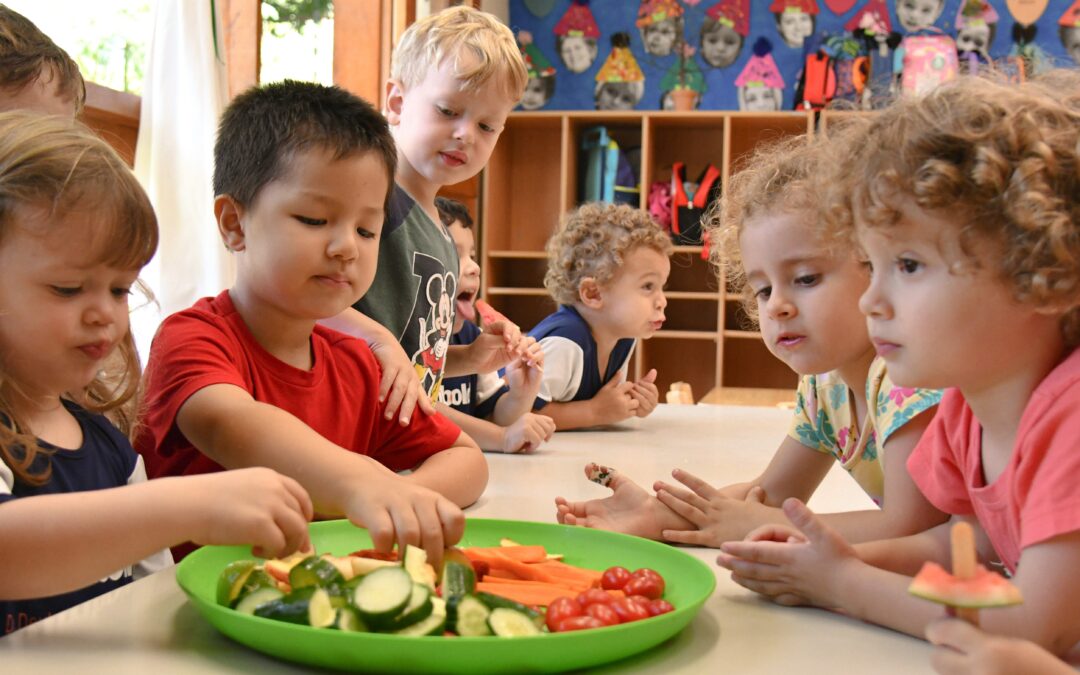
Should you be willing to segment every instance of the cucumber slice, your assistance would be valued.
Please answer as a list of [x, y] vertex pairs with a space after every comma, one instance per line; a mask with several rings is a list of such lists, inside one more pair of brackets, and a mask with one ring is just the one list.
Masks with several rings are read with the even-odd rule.
[[257, 616], [298, 624], [319, 627], [325, 627], [333, 624], [336, 616], [336, 611], [330, 603], [329, 596], [325, 590], [315, 587], [306, 587], [292, 592], [279, 599], [257, 606], [253, 612]]
[[471, 565], [467, 565], [454, 561], [448, 561], [444, 567], [441, 588], [441, 596], [449, 602], [452, 599], [473, 592], [475, 588], [475, 573]]
[[394, 566], [377, 569], [364, 577], [353, 592], [353, 604], [365, 621], [379, 622], [391, 618], [402, 611], [412, 596], [414, 582], [403, 568]]
[[216, 594], [217, 604], [233, 607], [243, 593], [244, 586], [248, 578], [256, 568], [255, 560], [238, 560], [230, 563], [223, 570], [218, 579]]
[[337, 610], [337, 616], [335, 622], [335, 627], [344, 632], [368, 632], [369, 628], [360, 617], [356, 610], [351, 607], [342, 607]]
[[487, 622], [492, 610], [473, 594], [467, 594], [451, 599], [448, 603], [448, 627], [462, 637], [476, 636], [485, 636], [493, 634]]
[[529, 616], [538, 627], [542, 628], [545, 624], [545, 618], [543, 613], [536, 610], [521, 603], [500, 596], [485, 592], [477, 592], [475, 595], [486, 605], [491, 609], [502, 608], [513, 609]]
[[385, 628], [387, 630], [395, 631], [427, 618], [432, 612], [433, 607], [432, 600], [433, 593], [426, 585], [414, 582], [409, 601], [399, 614], [389, 621]]
[[244, 614], [252, 615], [255, 614], [257, 608], [265, 604], [279, 600], [284, 597], [283, 593], [275, 587], [265, 587], [253, 591], [244, 596], [237, 604], [235, 610]]
[[432, 597], [432, 612], [428, 617], [418, 622], [397, 631], [393, 634], [411, 636], [423, 636], [428, 635], [441, 636], [445, 629], [447, 611], [445, 602], [442, 598]]
[[337, 610], [331, 602], [330, 596], [325, 589], [317, 588], [311, 596], [308, 607], [308, 625], [318, 628], [324, 628], [334, 625], [337, 615]]
[[541, 630], [527, 614], [513, 609], [499, 607], [492, 610], [488, 620], [488, 624], [494, 634], [500, 637], [515, 637], [541, 635]]
[[325, 588], [332, 586], [344, 586], [345, 580], [341, 573], [333, 563], [323, 558], [310, 557], [305, 559], [291, 569], [289, 573], [289, 583], [293, 590], [314, 586]]
[[414, 582], [424, 584], [433, 590], [435, 587], [435, 578], [434, 569], [427, 562], [427, 554], [425, 550], [412, 545], [407, 545], [403, 558], [402, 565], [405, 570], [410, 576]]

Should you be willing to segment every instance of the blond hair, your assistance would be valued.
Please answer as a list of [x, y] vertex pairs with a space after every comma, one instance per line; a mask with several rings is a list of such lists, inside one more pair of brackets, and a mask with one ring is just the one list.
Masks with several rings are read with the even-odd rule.
[[739, 296], [746, 315], [755, 325], [758, 319], [757, 304], [746, 278], [739, 238], [748, 220], [765, 215], [792, 214], [809, 224], [819, 233], [823, 246], [843, 248], [850, 245], [849, 239], [825, 225], [831, 193], [844, 191], [851, 177], [839, 168], [844, 166], [842, 159], [853, 140], [854, 124], [830, 134], [828, 138], [802, 135], [786, 137], [760, 146], [737, 167], [722, 196], [703, 217], [710, 247], [710, 259], [719, 277], [725, 280], [728, 288]]
[[646, 211], [628, 206], [603, 203], [586, 203], [567, 213], [556, 232], [547, 242], [548, 268], [544, 280], [545, 287], [557, 303], [569, 305], [579, 301], [579, 286], [585, 278], [593, 278], [601, 287], [612, 281], [628, 254], [633, 250], [642, 246], [651, 248], [666, 256], [672, 253], [672, 244], [667, 234], [663, 232]]
[[961, 249], [974, 260], [974, 241], [992, 241], [999, 253], [991, 267], [1019, 301], [1038, 307], [1064, 311], [1062, 331], [1068, 345], [1080, 344], [1080, 93], [1080, 73], [1058, 71], [1022, 84], [963, 77], [922, 97], [898, 102], [868, 124], [874, 142], [865, 144], [850, 172], [867, 178], [856, 183], [851, 195], [852, 210], [860, 227], [886, 228], [899, 222], [902, 203], [909, 200], [925, 211], [939, 213], [956, 223]]
[[[149, 200], [130, 170], [112, 148], [80, 123], [66, 119], [23, 112], [0, 113], [0, 247], [15, 228], [27, 228], [37, 233], [47, 231], [54, 220], [76, 212], [95, 214], [91, 221], [99, 230], [93, 240], [99, 263], [120, 269], [140, 269], [155, 253], [158, 241], [157, 222]], [[91, 412], [106, 414], [130, 438], [135, 430], [141, 369], [130, 328], [100, 374], [82, 390], [65, 394]], [[10, 467], [20, 481], [37, 486], [49, 480], [50, 467], [34, 472], [35, 461], [45, 452], [13, 404], [26, 384], [12, 380], [0, 356], [0, 459]], [[25, 222], [27, 208], [42, 209], [47, 217]]]
[[455, 75], [462, 83], [462, 91], [474, 91], [494, 77], [508, 100], [516, 102], [521, 98], [528, 80], [528, 72], [512, 32], [492, 15], [466, 6], [455, 6], [421, 19], [406, 30], [395, 49], [391, 66], [391, 78], [399, 81], [407, 89], [417, 85], [426, 77], [430, 69], [437, 67], [447, 58], [452, 59]]

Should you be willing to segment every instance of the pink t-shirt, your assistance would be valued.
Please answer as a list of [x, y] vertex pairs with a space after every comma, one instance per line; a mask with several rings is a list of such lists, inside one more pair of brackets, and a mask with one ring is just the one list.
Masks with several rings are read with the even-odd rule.
[[1035, 389], [1021, 417], [1016, 444], [1007, 466], [994, 483], [985, 485], [981, 457], [981, 425], [958, 390], [949, 390], [943, 397], [936, 416], [909, 457], [906, 468], [928, 501], [944, 512], [957, 515], [974, 515], [1007, 568], [1015, 574], [1023, 548], [1080, 529], [1080, 349], [1076, 349], [1056, 367]]

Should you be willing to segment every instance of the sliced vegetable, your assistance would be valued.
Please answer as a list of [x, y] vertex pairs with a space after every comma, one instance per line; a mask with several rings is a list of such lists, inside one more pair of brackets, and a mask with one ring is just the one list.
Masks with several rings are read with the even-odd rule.
[[529, 615], [516, 610], [507, 608], [498, 608], [491, 611], [488, 621], [488, 625], [494, 634], [501, 637], [514, 637], [538, 635], [542, 632]]
[[344, 586], [345, 579], [337, 567], [330, 561], [322, 558], [310, 557], [303, 560], [289, 571], [289, 583], [293, 590], [314, 586], [325, 588], [332, 586]]
[[254, 560], [238, 560], [228, 564], [219, 576], [216, 593], [216, 599], [218, 604], [232, 607], [237, 602], [241, 595], [245, 584], [249, 576], [255, 569], [256, 564]]
[[276, 600], [261, 604], [254, 609], [254, 614], [261, 617], [317, 627], [326, 627], [332, 625], [336, 618], [336, 611], [331, 605], [329, 596], [325, 590], [314, 586], [296, 590], [289, 594]]
[[432, 597], [432, 612], [427, 618], [402, 629], [396, 631], [395, 634], [402, 635], [416, 636], [433, 635], [442, 635], [445, 629], [447, 614], [446, 604], [443, 599], [436, 597]]
[[442, 597], [448, 601], [455, 597], [471, 593], [475, 590], [475, 573], [470, 563], [462, 564], [456, 561], [450, 561], [445, 564], [440, 588]]
[[367, 632], [369, 629], [354, 608], [347, 606], [338, 609], [334, 626], [339, 630], [346, 632]]
[[384, 628], [388, 630], [397, 630], [418, 622], [426, 618], [432, 613], [433, 607], [432, 599], [434, 594], [426, 585], [414, 582], [411, 595], [408, 602], [401, 612], [390, 620]]
[[506, 580], [499, 582], [478, 582], [475, 590], [500, 596], [528, 606], [546, 606], [556, 598], [575, 594], [575, 590], [557, 584], [508, 582]]
[[524, 563], [537, 563], [547, 561], [547, 553], [544, 547], [539, 545], [523, 545], [505, 546], [497, 547], [471, 547], [464, 549], [465, 555], [468, 556], [471, 552], [483, 554], [485, 553], [489, 554], [496, 553]]
[[447, 628], [464, 637], [491, 635], [492, 632], [488, 625], [488, 619], [492, 611], [487, 605], [474, 595], [466, 594], [452, 599], [447, 602], [448, 618]]
[[427, 553], [425, 550], [409, 544], [406, 548], [403, 558], [402, 565], [414, 582], [424, 584], [434, 591], [435, 585], [435, 573], [433, 567], [427, 563]]
[[353, 605], [360, 612], [361, 618], [377, 622], [387, 619], [399, 613], [409, 601], [413, 592], [414, 583], [409, 575], [403, 568], [395, 566], [380, 568], [363, 577], [353, 592]]
[[285, 595], [275, 587], [267, 587], [255, 590], [243, 597], [237, 604], [235, 610], [241, 613], [251, 615], [255, 614], [257, 608], [264, 604], [281, 599]]
[[521, 612], [531, 617], [534, 622], [539, 626], [543, 626], [545, 618], [544, 613], [518, 602], [493, 594], [483, 592], [479, 592], [475, 595], [491, 609], [504, 608], [513, 609]]

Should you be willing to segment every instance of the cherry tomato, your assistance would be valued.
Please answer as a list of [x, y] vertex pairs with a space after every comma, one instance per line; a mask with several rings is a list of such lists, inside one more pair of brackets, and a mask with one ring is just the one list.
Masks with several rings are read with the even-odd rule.
[[663, 584], [655, 579], [643, 576], [641, 577], [632, 577], [622, 589], [628, 596], [633, 595], [645, 596], [651, 600], [660, 598], [663, 594]]
[[604, 624], [600, 620], [590, 616], [576, 616], [567, 618], [558, 623], [553, 632], [565, 632], [578, 630], [604, 627]]
[[605, 591], [598, 589], [592, 588], [580, 593], [577, 597], [577, 601], [583, 608], [593, 604], [611, 604], [615, 599], [612, 595]]
[[646, 606], [653, 600], [643, 595], [626, 595], [627, 599], [637, 602]]
[[480, 581], [490, 573], [490, 564], [484, 561], [471, 561], [471, 564], [474, 570], [476, 581]]
[[606, 626], [616, 625], [622, 622], [620, 618], [610, 604], [594, 603], [585, 608], [585, 614], [599, 620]]
[[650, 614], [647, 606], [641, 603], [626, 598], [622, 598], [616, 600], [611, 606], [619, 617], [622, 623], [626, 623], [643, 619], [649, 618]]
[[648, 609], [651, 616], [655, 616], [674, 611], [673, 605], [667, 601], [662, 599], [657, 599], [649, 602]]
[[630, 572], [626, 568], [618, 566], [613, 566], [604, 571], [601, 580], [601, 587], [606, 590], [621, 590], [631, 576]]
[[568, 618], [581, 616], [583, 611], [582, 607], [575, 599], [568, 597], [559, 597], [549, 604], [546, 615], [546, 623], [550, 631], [557, 632], [557, 627], [560, 622]]

